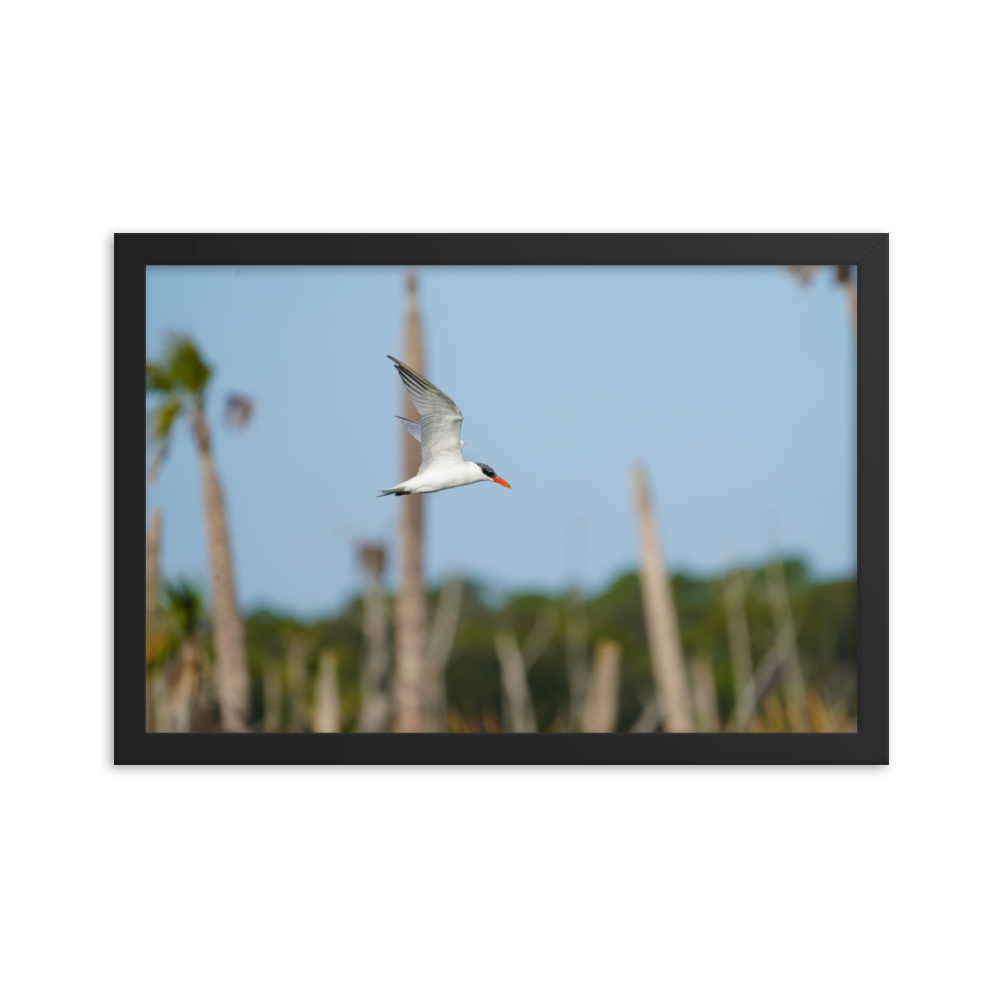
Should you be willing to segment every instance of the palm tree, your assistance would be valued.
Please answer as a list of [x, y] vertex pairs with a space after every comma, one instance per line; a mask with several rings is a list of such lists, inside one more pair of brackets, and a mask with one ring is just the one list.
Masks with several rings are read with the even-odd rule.
[[164, 584], [164, 618], [167, 634], [167, 647], [176, 657], [176, 669], [168, 701], [169, 730], [175, 732], [191, 732], [195, 699], [201, 681], [201, 639], [202, 627], [206, 617], [204, 601], [198, 587], [182, 580], [173, 584]]
[[213, 628], [218, 668], [218, 686], [223, 732], [246, 732], [249, 704], [249, 677], [246, 659], [243, 624], [237, 603], [225, 504], [211, 449], [211, 440], [205, 412], [206, 391], [213, 373], [190, 337], [170, 335], [161, 360], [146, 362], [146, 391], [157, 402], [149, 415], [150, 439], [159, 447], [152, 466], [155, 471], [165, 456], [172, 432], [179, 420], [186, 420], [192, 430], [201, 465], [204, 510], [210, 567], [213, 608]]
[[170, 732], [188, 732], [197, 727], [195, 714], [204, 715], [205, 679], [203, 675], [205, 628], [207, 621], [206, 606], [200, 589], [188, 581], [180, 580], [173, 583], [163, 583], [157, 597], [156, 617], [152, 631], [147, 634], [147, 671], [151, 696], [152, 720], [147, 731]]

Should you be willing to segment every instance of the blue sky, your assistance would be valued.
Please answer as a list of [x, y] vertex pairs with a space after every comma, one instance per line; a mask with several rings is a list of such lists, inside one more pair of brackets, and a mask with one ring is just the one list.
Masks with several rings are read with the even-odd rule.
[[[855, 573], [854, 403], [855, 349], [843, 296], [825, 274], [805, 290], [778, 268], [418, 267], [429, 378], [456, 401], [465, 415], [466, 458], [487, 463], [514, 488], [481, 484], [427, 496], [427, 572], [432, 582], [455, 570], [506, 589], [561, 589], [572, 577], [598, 589], [637, 562], [630, 471], [636, 461], [646, 463], [670, 568], [713, 573], [734, 560], [760, 560], [777, 541], [783, 551], [805, 556], [824, 577]], [[338, 608], [359, 586], [357, 570], [343, 530], [393, 543], [400, 500], [375, 495], [400, 480], [400, 380], [386, 355], [402, 351], [404, 268], [150, 267], [147, 271], [147, 354], [159, 355], [167, 329], [192, 334], [216, 370], [208, 400], [216, 456], [228, 506], [240, 603], [247, 608], [265, 604], [305, 615]], [[156, 503], [164, 512], [164, 574], [208, 581], [198, 468], [190, 434], [181, 427], [157, 483], [147, 490], [147, 512]], [[248, 430], [234, 433], [219, 420], [226, 395], [237, 390], [253, 397], [258, 410]]]

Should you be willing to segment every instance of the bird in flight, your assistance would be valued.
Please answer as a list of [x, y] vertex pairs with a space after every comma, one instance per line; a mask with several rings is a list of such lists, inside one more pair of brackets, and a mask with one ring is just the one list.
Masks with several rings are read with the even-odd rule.
[[421, 464], [416, 476], [387, 490], [382, 490], [378, 496], [429, 493], [479, 482], [492, 481], [506, 487], [511, 488], [489, 465], [464, 460], [462, 452], [465, 442], [460, 436], [463, 414], [454, 401], [417, 372], [391, 356], [387, 356], [393, 361], [407, 391], [421, 418], [419, 423], [398, 417], [407, 429], [421, 444]]

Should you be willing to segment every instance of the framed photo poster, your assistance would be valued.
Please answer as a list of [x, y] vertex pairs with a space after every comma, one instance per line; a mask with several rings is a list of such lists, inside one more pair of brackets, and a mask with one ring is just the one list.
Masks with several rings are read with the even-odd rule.
[[[114, 247], [116, 452], [114, 758], [124, 763], [888, 763], [888, 236], [884, 234], [380, 234], [228, 235], [116, 234]], [[135, 493], [141, 480], [147, 497], [141, 525]], [[145, 365], [144, 418], [138, 398], [140, 365]]]

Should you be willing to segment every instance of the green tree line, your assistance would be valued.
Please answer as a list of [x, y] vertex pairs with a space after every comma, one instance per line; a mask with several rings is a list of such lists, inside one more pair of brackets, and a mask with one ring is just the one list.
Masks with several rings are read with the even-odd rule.
[[[570, 647], [573, 620], [584, 623], [586, 660], [592, 661], [596, 641], [610, 639], [621, 646], [621, 665], [615, 731], [631, 730], [653, 699], [653, 679], [639, 580], [635, 572], [622, 575], [601, 592], [581, 600], [572, 593], [516, 593], [499, 600], [483, 583], [464, 581], [458, 622], [445, 672], [446, 730], [454, 732], [504, 731], [504, 696], [495, 642], [498, 630], [507, 629], [524, 646], [540, 621], [551, 620], [550, 637], [526, 677], [539, 732], [567, 732], [577, 727], [571, 717]], [[337, 614], [308, 620], [260, 607], [245, 616], [245, 631], [251, 690], [250, 730], [280, 732], [309, 731], [317, 707], [316, 694], [323, 656], [334, 654], [339, 705], [338, 730], [355, 731], [362, 706], [362, 673], [366, 650], [364, 595], [359, 595]], [[810, 730], [849, 730], [856, 721], [856, 584], [854, 580], [816, 580], [801, 559], [782, 561], [810, 714]], [[725, 599], [726, 578], [674, 573], [671, 582], [685, 660], [690, 665], [698, 657], [710, 665], [716, 712], [722, 729], [738, 702]], [[204, 599], [190, 583], [177, 581], [163, 587], [162, 616], [164, 636], [153, 657], [153, 683], [165, 691], [185, 682], [181, 652], [198, 643], [200, 712], [193, 713], [191, 730], [221, 730], [221, 718], [213, 703], [215, 648]], [[763, 661], [776, 642], [776, 627], [767, 584], [767, 566], [742, 569], [746, 620], [754, 664]], [[782, 731], [789, 727], [779, 669], [768, 690], [761, 691], [747, 730]], [[432, 613], [442, 597], [440, 588], [429, 594]], [[388, 597], [390, 631], [395, 602]]]

